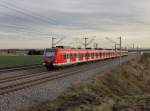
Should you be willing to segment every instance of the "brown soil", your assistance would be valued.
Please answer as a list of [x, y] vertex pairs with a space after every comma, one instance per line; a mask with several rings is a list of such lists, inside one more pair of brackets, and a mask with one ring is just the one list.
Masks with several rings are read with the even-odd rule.
[[69, 89], [62, 95], [55, 100], [53, 101], [47, 102], [37, 107], [33, 107], [29, 110], [32, 111], [150, 111], [150, 58], [150, 54], [144, 54], [142, 57], [134, 59], [126, 63], [125, 63], [121, 66], [119, 66], [111, 71], [95, 78], [94, 78], [92, 82], [78, 83]]

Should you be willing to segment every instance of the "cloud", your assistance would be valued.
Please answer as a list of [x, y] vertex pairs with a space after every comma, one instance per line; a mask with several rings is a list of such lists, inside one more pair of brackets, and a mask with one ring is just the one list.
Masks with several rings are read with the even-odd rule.
[[[7, 0], [0, 0], [0, 31], [1, 31], [0, 35], [8, 39], [15, 35], [16, 40], [18, 36], [23, 38], [26, 37], [32, 38], [34, 39], [46, 36], [51, 32], [60, 33], [67, 33], [66, 35], [72, 37], [73, 33], [79, 36], [81, 32], [84, 33], [88, 33], [91, 37], [91, 35], [102, 36], [109, 35], [113, 36], [121, 34], [124, 36], [128, 36], [129, 41], [133, 36], [137, 36], [133, 41], [137, 42], [136, 38], [140, 41], [142, 37], [146, 37], [149, 33], [150, 23], [150, 16], [149, 12], [150, 6], [150, 1], [146, 0], [106, 0], [11, 0], [13, 1]], [[144, 39], [141, 43], [144, 47], [150, 47], [146, 42], [145, 46]], [[41, 46], [44, 47], [44, 42], [43, 42]], [[34, 46], [31, 44], [32, 48], [37, 46]]]

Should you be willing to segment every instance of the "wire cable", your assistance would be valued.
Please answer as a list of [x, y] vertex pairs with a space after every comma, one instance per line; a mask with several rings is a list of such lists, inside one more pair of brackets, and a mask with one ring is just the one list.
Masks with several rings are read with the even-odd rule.
[[[20, 8], [16, 8], [12, 6], [14, 5], [6, 4], [6, 2], [2, 1], [0, 1], [2, 4], [0, 4], [0, 6], [8, 9], [14, 11], [23, 15], [25, 15], [33, 19], [31, 20], [34, 21], [32, 20], [36, 21], [41, 22], [53, 24], [57, 22], [53, 20], [55, 19], [49, 18], [51, 21], [47, 20], [44, 19], [39, 17], [40, 16], [35, 16], [35, 14], [27, 11], [27, 10], [22, 9]], [[39, 20], [40, 20], [41, 21], [39, 21]]]

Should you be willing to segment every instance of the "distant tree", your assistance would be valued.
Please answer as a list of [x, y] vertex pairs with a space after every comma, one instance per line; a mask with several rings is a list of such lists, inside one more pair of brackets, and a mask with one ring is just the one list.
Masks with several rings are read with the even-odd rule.
[[7, 53], [9, 54], [10, 52], [8, 49]]
[[29, 50], [28, 53], [28, 55], [43, 55], [44, 51], [40, 50]]

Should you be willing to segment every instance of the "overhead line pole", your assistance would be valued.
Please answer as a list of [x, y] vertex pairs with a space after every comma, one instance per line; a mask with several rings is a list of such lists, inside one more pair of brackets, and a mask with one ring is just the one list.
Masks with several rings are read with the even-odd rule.
[[88, 38], [84, 37], [86, 38], [82, 38], [85, 40], [84, 42], [85, 50], [87, 47], [87, 42]]
[[120, 62], [119, 60], [121, 66], [121, 61], [122, 57], [121, 56], [122, 56], [121, 52], [122, 48], [122, 40], [121, 35], [119, 38], [120, 42]]
[[117, 46], [119, 46], [121, 45], [116, 43], [115, 46], [115, 52], [117, 50]]
[[135, 46], [133, 42], [133, 50]]
[[52, 37], [52, 48], [56, 47], [55, 46], [54, 40], [57, 38]]

